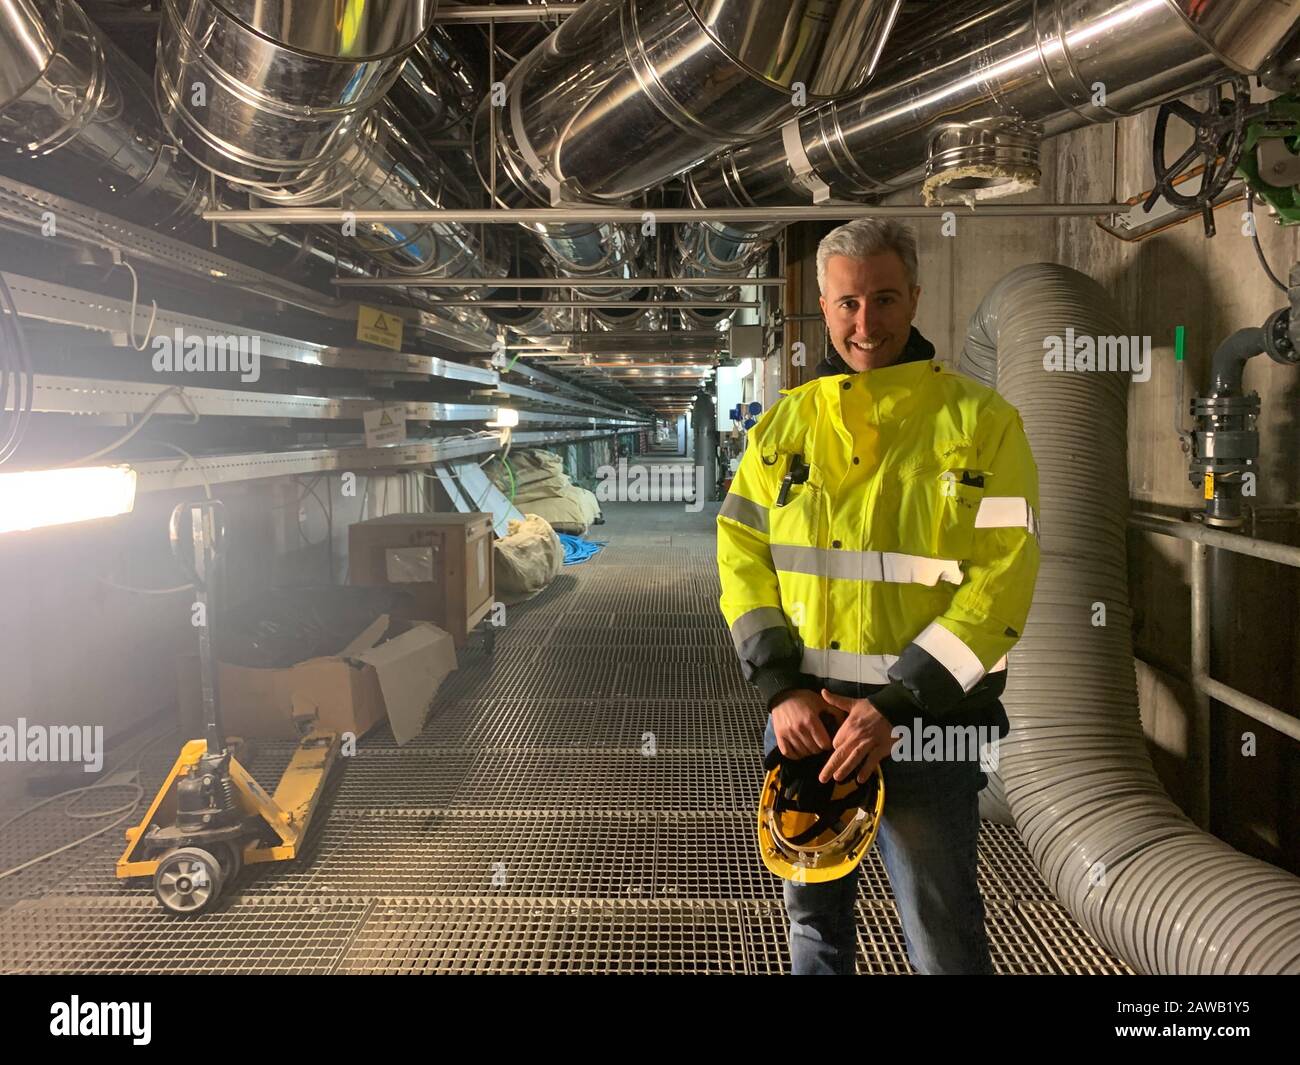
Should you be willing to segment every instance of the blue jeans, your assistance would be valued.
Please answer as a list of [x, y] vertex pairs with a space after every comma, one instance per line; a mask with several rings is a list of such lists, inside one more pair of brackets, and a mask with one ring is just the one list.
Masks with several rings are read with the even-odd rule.
[[[885, 782], [885, 808], [876, 841], [897, 901], [907, 953], [913, 968], [920, 974], [992, 974], [993, 970], [984, 925], [984, 907], [975, 876], [979, 824], [978, 793], [987, 781], [977, 761], [897, 762], [887, 757], [881, 764]], [[846, 877], [820, 884], [784, 882], [784, 899], [790, 923], [789, 941], [793, 974], [854, 974], [856, 970], [856, 904], [859, 868]], [[765, 736], [765, 756], [777, 746], [770, 715]]]

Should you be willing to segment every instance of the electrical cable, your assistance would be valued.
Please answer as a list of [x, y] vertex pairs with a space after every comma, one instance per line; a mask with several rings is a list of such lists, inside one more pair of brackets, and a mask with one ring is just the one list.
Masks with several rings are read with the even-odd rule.
[[210, 500], [213, 498], [210, 481], [204, 473], [201, 466], [198, 466], [198, 460], [190, 453], [180, 446], [168, 441], [156, 440], [150, 442], [174, 450], [180, 454], [191, 464], [197, 467], [197, 472], [203, 484], [206, 498]]
[[[0, 465], [11, 459], [21, 445], [29, 424], [34, 400], [34, 372], [25, 334], [19, 319], [16, 302], [4, 277], [0, 273], [0, 298], [5, 304], [0, 313], [0, 356], [0, 421], [5, 425], [0, 434]], [[4, 418], [11, 387], [14, 397], [13, 420]], [[14, 353], [15, 361], [9, 364], [9, 352]], [[4, 335], [10, 338], [5, 342]]]
[[[165, 595], [176, 594], [193, 588], [193, 583], [158, 589], [136, 587], [123, 584], [107, 577], [99, 577], [98, 582], [116, 590], [143, 595]], [[197, 465], [197, 461], [192, 454], [179, 446], [166, 441], [158, 440], [151, 442], [178, 452], [190, 463]], [[210, 482], [202, 472], [200, 467], [198, 473], [203, 482], [206, 498], [210, 500], [213, 498]]]
[[197, 424], [200, 419], [199, 413], [182, 386], [170, 386], [157, 394], [143, 410], [140, 419], [125, 433], [108, 445], [94, 452], [63, 463], [54, 468], [59, 469], [83, 465], [98, 459], [124, 445], [140, 432], [153, 416], [164, 400], [174, 393], [184, 406], [190, 411], [191, 419], [187, 424]]
[[[144, 787], [136, 781], [110, 783], [106, 780], [99, 783], [66, 791], [47, 798], [19, 812], [0, 826], [0, 836], [12, 824], [34, 812], [60, 799], [72, 797], [62, 813], [71, 820], [90, 820], [120, 814], [115, 821], [89, 834], [1, 872], [0, 879], [6, 878], [76, 847], [112, 830], [129, 818], [145, 795]], [[136, 793], [135, 798], [122, 806], [96, 813], [74, 813], [72, 808], [84, 794], [93, 791], [123, 787], [133, 788]], [[134, 770], [138, 773], [145, 752], [156, 743], [174, 734], [177, 730], [173, 728], [147, 741], [136, 750]], [[117, 766], [104, 772], [106, 777], [111, 777]]]
[[1273, 284], [1284, 293], [1288, 292], [1287, 286], [1281, 282], [1269, 265], [1263, 252], [1254, 218], [1254, 190], [1247, 182], [1247, 213], [1251, 215], [1251, 236], [1256, 255], [1261, 266]]
[[153, 329], [157, 319], [157, 301], [152, 299], [152, 311], [149, 324], [143, 341], [137, 344], [135, 337], [135, 328], [138, 303], [139, 280], [136, 270], [123, 255], [119, 261], [130, 273], [132, 280], [132, 290], [129, 329], [129, 341], [132, 348], [138, 352], [144, 352], [152, 336]]

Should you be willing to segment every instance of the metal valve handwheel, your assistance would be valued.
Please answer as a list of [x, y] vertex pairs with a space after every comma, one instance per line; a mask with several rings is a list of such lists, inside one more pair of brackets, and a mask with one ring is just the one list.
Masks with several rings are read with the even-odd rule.
[[[1214, 235], [1213, 202], [1233, 177], [1243, 150], [1250, 91], [1246, 78], [1237, 77], [1211, 87], [1209, 105], [1202, 111], [1179, 99], [1160, 105], [1153, 134], [1152, 159], [1155, 184], [1143, 206], [1148, 212], [1161, 197], [1174, 206], [1200, 209], [1207, 237]], [[1166, 139], [1170, 117], [1177, 117], [1193, 129], [1193, 143], [1171, 163], [1166, 163]], [[1194, 194], [1179, 192], [1174, 182], [1189, 170], [1199, 158], [1202, 168], [1200, 186]], [[1231, 98], [1225, 98], [1221, 89], [1230, 84], [1234, 90]]]

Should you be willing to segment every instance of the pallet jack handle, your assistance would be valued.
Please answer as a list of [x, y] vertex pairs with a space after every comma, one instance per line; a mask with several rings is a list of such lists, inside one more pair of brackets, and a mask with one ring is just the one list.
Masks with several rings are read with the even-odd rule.
[[221, 724], [212, 636], [212, 603], [225, 550], [226, 526], [224, 505], [218, 500], [208, 499], [181, 503], [173, 509], [169, 524], [169, 537], [173, 555], [194, 586], [196, 601], [202, 608], [195, 621], [199, 631], [200, 671], [205, 733], [208, 755], [220, 755], [225, 748], [224, 733]]

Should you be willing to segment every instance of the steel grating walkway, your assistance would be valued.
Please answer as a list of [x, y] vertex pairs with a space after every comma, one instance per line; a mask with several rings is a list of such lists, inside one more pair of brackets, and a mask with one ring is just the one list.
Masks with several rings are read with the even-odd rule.
[[[789, 968], [780, 882], [763, 868], [754, 839], [753, 812], [762, 777], [759, 755], [766, 714], [739, 672], [718, 607], [713, 506], [694, 513], [679, 503], [606, 504], [607, 521], [588, 535], [610, 545], [586, 564], [567, 568], [539, 598], [509, 609], [492, 658], [473, 645], [444, 685], [422, 736], [399, 750], [388, 732], [368, 735], [331, 781], [302, 858], [293, 863], [245, 868], [213, 914], [178, 920], [158, 908], [148, 883], [118, 883], [111, 872], [123, 838], [115, 831], [0, 882], [0, 972], [615, 973], [780, 973]], [[995, 967], [1002, 973], [1126, 973], [1130, 970], [1094, 942], [1053, 899], [1013, 829], [986, 822], [981, 832], [979, 870]], [[909, 974], [902, 933], [883, 867], [874, 850], [864, 863], [859, 910], [859, 972]], [[97, 827], [46, 808], [0, 835], [0, 868], [10, 868]], [[150, 797], [173, 760], [177, 739], [169, 736], [140, 758], [141, 781]], [[249, 769], [271, 787], [290, 756], [286, 745], [260, 747]], [[83, 809], [119, 807], [122, 795], [94, 792]]]

